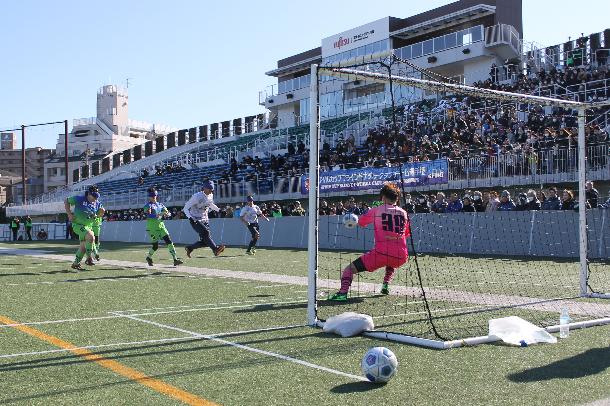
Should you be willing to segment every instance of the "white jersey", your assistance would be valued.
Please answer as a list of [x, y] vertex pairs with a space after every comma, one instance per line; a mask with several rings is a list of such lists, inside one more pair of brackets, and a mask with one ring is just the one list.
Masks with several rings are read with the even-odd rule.
[[253, 223], [258, 223], [258, 216], [262, 214], [262, 212], [258, 206], [257, 205], [249, 206], [247, 205], [242, 208], [241, 207], [240, 215], [246, 222], [250, 224]]
[[207, 195], [202, 192], [197, 192], [186, 202], [183, 211], [188, 218], [192, 218], [196, 220], [208, 221], [208, 211], [210, 208], [215, 211], [221, 210], [214, 204], [213, 199], [213, 194]]

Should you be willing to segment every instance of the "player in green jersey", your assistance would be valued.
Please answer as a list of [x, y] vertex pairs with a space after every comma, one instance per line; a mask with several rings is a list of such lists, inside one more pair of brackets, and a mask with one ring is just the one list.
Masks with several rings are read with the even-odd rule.
[[101, 216], [96, 216], [92, 224], [91, 228], [93, 232], [94, 236], [94, 243], [92, 247], [93, 253], [94, 258], [98, 261], [100, 260], [99, 250], [100, 246], [100, 238], [101, 225], [103, 221], [103, 217]]
[[[100, 196], [97, 186], [89, 186], [84, 195], [74, 196], [70, 197], [65, 200], [65, 208], [68, 218], [72, 223], [73, 231], [79, 236], [80, 245], [75, 256], [75, 260], [72, 265], [72, 269], [82, 270], [80, 263], [85, 254], [87, 258], [85, 264], [90, 266], [94, 265], [92, 258], [94, 240], [95, 238], [92, 228], [95, 218], [103, 216], [105, 210], [98, 200]], [[74, 211], [70, 208], [74, 205]]]
[[169, 215], [169, 210], [161, 203], [157, 202], [158, 191], [154, 188], [150, 188], [148, 191], [149, 202], [145, 205], [143, 209], [147, 219], [146, 229], [152, 241], [152, 246], [148, 253], [146, 260], [149, 266], [153, 266], [153, 262], [152, 257], [159, 246], [158, 240], [164, 240], [173, 259], [174, 265], [175, 266], [183, 264], [183, 261], [178, 258], [175, 249], [174, 245], [162, 220], [164, 215]]

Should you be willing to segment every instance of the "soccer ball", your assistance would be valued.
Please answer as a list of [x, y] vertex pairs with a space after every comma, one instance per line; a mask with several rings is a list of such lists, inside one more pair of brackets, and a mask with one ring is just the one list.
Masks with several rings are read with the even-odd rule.
[[376, 383], [386, 383], [396, 374], [398, 366], [398, 362], [394, 353], [387, 348], [383, 347], [373, 347], [367, 351], [362, 360], [361, 365], [362, 371], [365, 377], [370, 381]]
[[346, 213], [343, 217], [343, 223], [345, 227], [350, 229], [356, 227], [358, 224], [358, 216], [352, 213]]

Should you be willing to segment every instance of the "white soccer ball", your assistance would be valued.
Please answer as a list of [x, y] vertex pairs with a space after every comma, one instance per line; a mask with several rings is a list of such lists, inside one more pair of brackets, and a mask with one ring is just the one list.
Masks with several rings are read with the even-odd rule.
[[356, 227], [358, 224], [358, 216], [352, 213], [346, 213], [343, 217], [343, 223], [346, 228], [351, 228], [349, 229]]
[[394, 353], [386, 347], [373, 347], [367, 351], [362, 360], [361, 365], [362, 371], [365, 377], [370, 381], [376, 383], [386, 383], [396, 374], [398, 366], [398, 362]]

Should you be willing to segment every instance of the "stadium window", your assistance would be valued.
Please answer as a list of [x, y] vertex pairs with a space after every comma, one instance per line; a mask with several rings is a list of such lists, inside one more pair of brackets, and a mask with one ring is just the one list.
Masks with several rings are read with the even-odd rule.
[[416, 43], [411, 46], [412, 50], [412, 58], [416, 58], [421, 56], [422, 54], [422, 43]]
[[445, 44], [446, 48], [451, 48], [456, 46], [456, 33], [450, 33], [445, 36]]
[[373, 53], [377, 53], [380, 52], [381, 49], [380, 44], [379, 42], [375, 42], [374, 44], [373, 42]]
[[441, 37], [434, 38], [433, 43], [434, 41], [434, 52], [438, 52], [444, 50], [445, 48], [445, 37], [443, 36]]
[[402, 58], [405, 59], [411, 59], [412, 55], [411, 56], [412, 50], [412, 46], [402, 47]]
[[371, 44], [369, 44], [365, 46], [365, 55], [371, 55], [373, 52], [373, 45]]
[[278, 93], [285, 93], [286, 89], [286, 82], [284, 81], [278, 83]]
[[431, 39], [423, 42], [423, 55], [425, 55], [429, 54], [433, 52], [433, 40]]
[[364, 46], [357, 48], [358, 52], [358, 56], [365, 56], [366, 54], [366, 47]]
[[470, 31], [473, 44], [474, 42], [482, 41], [482, 26], [477, 26], [470, 29]]
[[472, 43], [472, 34], [468, 31], [470, 30], [465, 30], [458, 32], [458, 36], [461, 36], [462, 38], [462, 43], [463, 45], [467, 45]]

